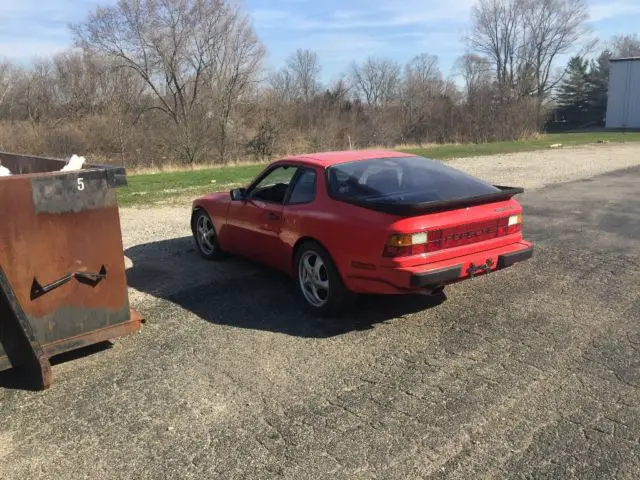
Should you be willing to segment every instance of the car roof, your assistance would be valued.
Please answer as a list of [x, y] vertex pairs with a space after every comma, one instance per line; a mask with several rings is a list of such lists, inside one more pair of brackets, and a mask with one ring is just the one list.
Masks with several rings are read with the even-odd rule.
[[389, 150], [390, 151], [380, 150], [351, 150], [347, 151], [324, 152], [320, 153], [305, 154], [283, 158], [279, 161], [283, 162], [292, 161], [317, 165], [324, 167], [329, 167], [336, 164], [362, 160], [381, 158], [413, 157], [414, 155], [402, 152]]

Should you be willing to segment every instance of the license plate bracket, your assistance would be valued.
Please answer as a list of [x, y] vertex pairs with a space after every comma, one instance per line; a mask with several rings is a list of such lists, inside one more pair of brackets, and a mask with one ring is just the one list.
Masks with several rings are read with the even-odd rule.
[[467, 273], [471, 279], [475, 278], [478, 274], [486, 273], [486, 274], [490, 273], [491, 269], [495, 264], [492, 259], [488, 258], [484, 264], [478, 265], [471, 263], [467, 269]]

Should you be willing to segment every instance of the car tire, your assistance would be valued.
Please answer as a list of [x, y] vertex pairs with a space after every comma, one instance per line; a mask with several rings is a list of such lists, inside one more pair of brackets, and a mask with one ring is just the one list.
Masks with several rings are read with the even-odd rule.
[[326, 317], [334, 317], [345, 313], [354, 303], [355, 295], [347, 289], [329, 253], [317, 242], [310, 241], [304, 243], [297, 249], [294, 261], [295, 276], [297, 289], [302, 302], [310, 313], [317, 316]]
[[210, 217], [204, 209], [198, 209], [193, 212], [192, 217], [192, 229], [195, 246], [197, 251], [201, 257], [207, 260], [219, 260], [224, 257], [224, 253], [220, 248], [215, 227]]

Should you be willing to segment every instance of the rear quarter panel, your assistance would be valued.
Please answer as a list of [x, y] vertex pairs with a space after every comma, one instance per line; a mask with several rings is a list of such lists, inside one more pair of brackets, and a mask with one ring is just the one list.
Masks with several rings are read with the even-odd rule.
[[387, 227], [397, 218], [390, 215], [368, 210], [331, 199], [327, 194], [326, 181], [323, 168], [317, 168], [318, 178], [316, 200], [311, 204], [286, 206], [281, 235], [281, 239], [288, 249], [291, 264], [284, 269], [292, 273], [295, 246], [306, 239], [315, 240], [328, 250], [340, 272], [344, 276], [352, 262], [371, 262], [381, 258], [387, 234]]

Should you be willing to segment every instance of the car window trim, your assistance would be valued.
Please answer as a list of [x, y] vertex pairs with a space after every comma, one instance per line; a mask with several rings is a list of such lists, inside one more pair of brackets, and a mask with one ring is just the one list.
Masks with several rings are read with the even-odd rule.
[[[318, 175], [316, 169], [306, 166], [298, 166], [298, 169], [296, 173], [293, 178], [284, 200], [284, 205], [303, 205], [307, 204], [312, 203], [316, 200], [317, 194], [317, 185]], [[306, 172], [304, 171], [311, 171], [314, 175], [314, 193], [312, 199], [304, 202], [290, 203], [290, 199], [294, 189], [302, 175]]]
[[279, 168], [283, 168], [287, 167], [296, 169], [296, 171], [292, 177], [292, 181], [289, 183], [288, 188], [282, 203], [275, 202], [266, 200], [260, 199], [260, 201], [271, 205], [279, 205], [283, 206], [286, 205], [286, 200], [288, 199], [293, 181], [296, 177], [301, 167], [298, 165], [291, 163], [279, 163], [281, 164], [274, 165], [264, 170], [247, 188], [246, 192], [246, 196], [247, 200], [253, 200], [251, 196], [257, 185], [264, 179], [274, 171]]

